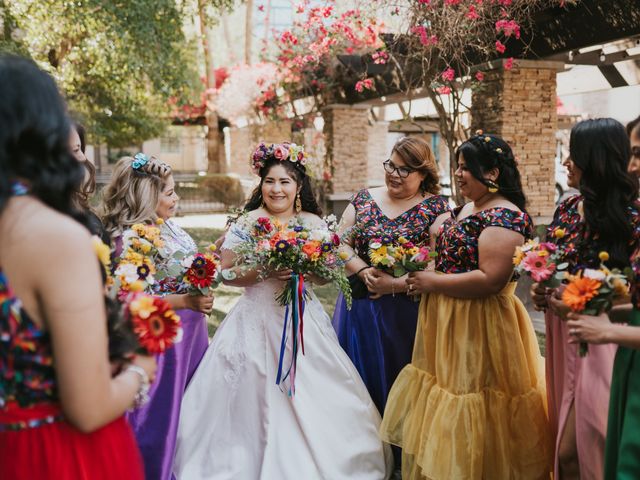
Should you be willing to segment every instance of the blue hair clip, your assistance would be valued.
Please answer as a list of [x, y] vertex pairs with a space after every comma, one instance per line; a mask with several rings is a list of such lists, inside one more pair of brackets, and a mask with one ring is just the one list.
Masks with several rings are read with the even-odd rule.
[[134, 160], [132, 163], [132, 167], [134, 170], [138, 170], [149, 162], [149, 158], [143, 153], [138, 153], [134, 156]]

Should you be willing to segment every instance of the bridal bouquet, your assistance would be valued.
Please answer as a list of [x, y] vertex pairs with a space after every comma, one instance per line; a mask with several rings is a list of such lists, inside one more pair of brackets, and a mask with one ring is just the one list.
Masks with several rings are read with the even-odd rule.
[[[337, 223], [334, 216], [325, 218], [326, 226], [309, 226], [297, 218], [284, 225], [267, 217], [261, 217], [252, 222], [245, 217], [246, 231], [243, 235], [244, 241], [231, 248], [239, 257], [238, 268], [245, 270], [258, 270], [263, 278], [268, 271], [291, 269], [293, 274], [282, 289], [276, 293], [275, 300], [281, 305], [285, 307], [283, 331], [276, 383], [281, 386], [288, 379], [290, 383], [288, 392], [292, 397], [295, 392], [296, 359], [299, 349], [304, 355], [304, 338], [303, 333], [305, 302], [308, 297], [306, 286], [305, 275], [314, 274], [335, 284], [343, 294], [349, 306], [351, 305], [351, 289], [344, 270], [344, 260], [339, 251], [340, 239], [337, 233]], [[288, 367], [284, 366], [286, 347], [290, 340], [292, 356]], [[231, 271], [225, 271], [221, 274], [231, 280], [235, 274]]]
[[513, 263], [517, 274], [530, 276], [535, 282], [541, 283], [550, 288], [558, 287], [565, 276], [564, 270], [568, 267], [567, 263], [562, 262], [563, 252], [554, 244], [550, 242], [540, 242], [538, 238], [527, 241], [524, 245], [516, 248], [513, 259]]
[[[597, 315], [611, 309], [614, 299], [623, 298], [629, 295], [629, 277], [618, 269], [609, 269], [601, 264], [598, 269], [584, 269], [573, 275], [567, 276], [568, 283], [562, 294], [562, 301], [574, 312], [578, 312], [587, 315]], [[588, 352], [588, 344], [580, 343], [579, 354], [584, 357]], [[599, 257], [604, 263], [609, 257], [608, 252], [600, 252]]]
[[436, 257], [436, 253], [431, 251], [427, 246], [418, 246], [401, 236], [397, 240], [389, 235], [382, 235], [381, 237], [371, 239], [368, 253], [372, 266], [387, 272], [397, 278], [402, 276], [410, 272], [420, 271], [426, 269], [430, 261]]

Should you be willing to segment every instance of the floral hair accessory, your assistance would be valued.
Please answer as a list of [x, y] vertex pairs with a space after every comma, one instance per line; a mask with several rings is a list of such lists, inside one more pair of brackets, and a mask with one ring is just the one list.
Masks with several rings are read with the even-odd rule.
[[308, 160], [308, 156], [303, 147], [296, 144], [287, 142], [280, 144], [267, 144], [261, 142], [252, 155], [251, 160], [252, 169], [255, 174], [259, 174], [260, 170], [265, 166], [266, 162], [269, 158], [273, 158], [279, 161], [283, 161], [288, 160], [301, 166], [305, 166]]
[[149, 158], [143, 153], [138, 153], [134, 156], [134, 160], [132, 163], [132, 167], [134, 170], [138, 170], [149, 162]]

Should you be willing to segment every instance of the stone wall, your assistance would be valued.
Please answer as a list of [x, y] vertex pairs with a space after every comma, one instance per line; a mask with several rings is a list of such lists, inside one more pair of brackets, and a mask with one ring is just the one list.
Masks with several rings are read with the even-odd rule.
[[516, 62], [514, 68], [507, 70], [503, 68], [503, 62], [493, 62], [494, 69], [486, 70], [482, 88], [474, 91], [472, 98], [472, 130], [481, 129], [487, 133], [494, 133], [503, 137], [511, 146], [517, 159], [528, 203], [528, 211], [538, 223], [545, 223], [551, 220], [554, 211], [555, 167], [555, 133], [557, 129], [556, 94], [556, 74], [563, 64], [555, 62], [543, 62], [521, 60]]
[[374, 186], [384, 185], [384, 171], [382, 163], [389, 157], [390, 151], [388, 146], [389, 122], [375, 122], [369, 126], [367, 148], [368, 170], [367, 186], [373, 187]]

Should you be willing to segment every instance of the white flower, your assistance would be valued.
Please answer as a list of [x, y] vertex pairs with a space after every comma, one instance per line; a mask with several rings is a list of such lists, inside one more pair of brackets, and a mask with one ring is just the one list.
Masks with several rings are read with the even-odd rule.
[[604, 281], [606, 278], [606, 274], [603, 272], [599, 270], [589, 269], [585, 269], [583, 275], [587, 278], [593, 279], [599, 281]]
[[382, 244], [379, 242], [371, 242], [369, 246], [371, 250], [372, 249], [378, 249], [382, 247]]
[[181, 261], [181, 265], [186, 268], [191, 268], [194, 259], [194, 255], [193, 255], [186, 257]]
[[137, 266], [133, 264], [128, 263], [124, 263], [119, 265], [115, 271], [115, 275], [124, 279], [128, 283], [132, 283], [139, 280], [139, 276], [137, 270]]

